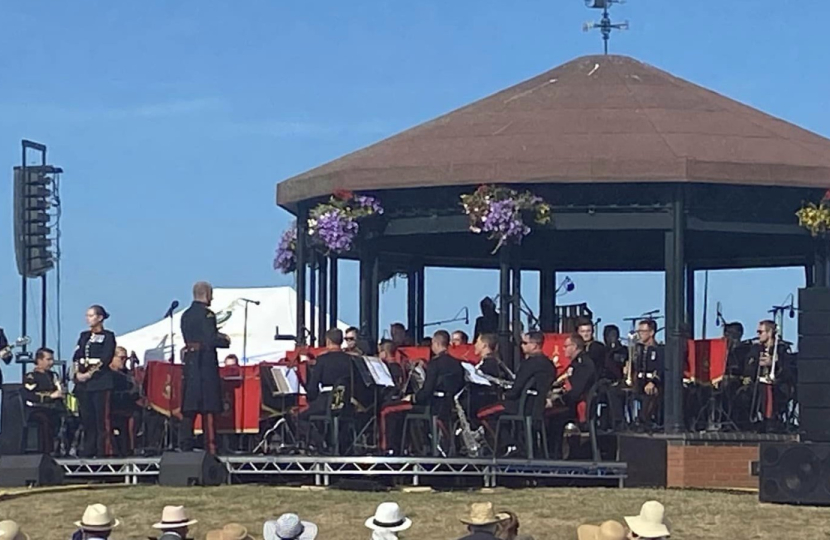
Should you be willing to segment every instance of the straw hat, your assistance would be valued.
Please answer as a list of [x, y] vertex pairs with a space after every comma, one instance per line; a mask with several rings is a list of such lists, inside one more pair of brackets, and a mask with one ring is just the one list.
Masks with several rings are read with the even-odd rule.
[[463, 516], [458, 519], [464, 524], [477, 526], [494, 524], [509, 519], [509, 515], [505, 513], [495, 513], [492, 502], [487, 502], [483, 503], [472, 503], [469, 516]]
[[626, 536], [626, 531], [623, 525], [616, 521], [611, 520], [602, 523], [601, 525], [582, 525], [578, 527], [577, 532], [578, 540], [625, 540]]
[[311, 522], [301, 520], [297, 514], [287, 513], [282, 515], [276, 520], [270, 520], [265, 522], [263, 526], [263, 536], [265, 540], [312, 540], [317, 536], [318, 530], [317, 525]]
[[226, 525], [221, 529], [212, 530], [207, 533], [207, 540], [253, 540], [253, 537], [249, 535], [247, 529], [242, 525], [235, 523], [231, 523]]
[[183, 527], [188, 527], [198, 523], [198, 521], [188, 519], [184, 506], [166, 506], [163, 508], [161, 521], [151, 526], [156, 529], [166, 530], [169, 529], [177, 529]]
[[631, 531], [643, 538], [651, 539], [670, 536], [670, 531], [665, 518], [665, 509], [663, 505], [657, 501], [648, 501], [643, 504], [639, 515], [624, 518]]
[[379, 505], [376, 510], [374, 515], [366, 520], [365, 525], [368, 528], [374, 530], [386, 530], [394, 532], [402, 531], [410, 528], [412, 524], [411, 520], [406, 516], [398, 504], [394, 502], [384, 502]]
[[105, 505], [99, 504], [94, 504], [87, 507], [80, 521], [74, 523], [75, 525], [83, 530], [93, 532], [102, 532], [111, 530], [120, 525], [120, 521], [114, 518], [109, 509]]
[[18, 524], [11, 520], [0, 521], [0, 540], [29, 540], [29, 536], [22, 532]]

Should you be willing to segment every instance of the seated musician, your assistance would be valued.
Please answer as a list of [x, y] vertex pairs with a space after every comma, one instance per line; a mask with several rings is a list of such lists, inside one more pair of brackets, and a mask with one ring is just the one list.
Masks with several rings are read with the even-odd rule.
[[[498, 339], [496, 334], [486, 333], [479, 335], [475, 343], [475, 353], [480, 359], [474, 368], [489, 379], [497, 379], [512, 383], [514, 377], [512, 373], [508, 373], [503, 367], [498, 355]], [[496, 383], [490, 386], [470, 385], [470, 413], [475, 428], [478, 412], [499, 402], [500, 388]]]
[[383, 427], [382, 448], [389, 454], [400, 454], [401, 450], [400, 446], [404, 416], [407, 412], [423, 410], [427, 407], [431, 407], [431, 412], [444, 422], [447, 428], [453, 405], [452, 399], [463, 387], [465, 383], [464, 370], [459, 360], [447, 354], [451, 336], [447, 331], [439, 330], [434, 333], [431, 343], [433, 357], [426, 366], [426, 373], [423, 385], [414, 395], [407, 396], [404, 401], [395, 404], [394, 410], [385, 413], [382, 422], [386, 425]]
[[585, 317], [581, 317], [577, 319], [576, 328], [576, 333], [581, 337], [585, 344], [585, 351], [593, 362], [598, 378], [607, 378], [605, 374], [605, 366], [607, 354], [606, 346], [602, 343], [594, 339], [594, 326], [591, 320]]
[[655, 338], [657, 328], [655, 319], [645, 319], [638, 322], [637, 337], [638, 341], [634, 349], [634, 358], [628, 362], [633, 372], [630, 376], [636, 400], [640, 402], [640, 408], [637, 423], [639, 429], [651, 430], [658, 422], [659, 407], [661, 396], [661, 383], [664, 363], [663, 361], [664, 349], [662, 345], [658, 344]]
[[457, 330], [452, 333], [451, 338], [451, 346], [461, 346], [469, 344], [469, 337], [465, 331]]
[[559, 376], [551, 393], [555, 396], [548, 410], [549, 436], [549, 443], [552, 449], [551, 459], [562, 459], [562, 445], [566, 424], [579, 421], [578, 405], [585, 401], [588, 393], [597, 380], [596, 368], [593, 360], [586, 349], [587, 345], [580, 334], [573, 334], [566, 338], [564, 345], [565, 356], [572, 361], [566, 372]]
[[397, 322], [390, 325], [390, 331], [391, 339], [397, 347], [405, 347], [414, 345], [414, 342], [406, 328], [401, 322]]
[[359, 330], [353, 326], [346, 329], [344, 336], [344, 352], [361, 357], [364, 353], [359, 346]]
[[[532, 331], [523, 335], [521, 345], [524, 357], [516, 374], [516, 378], [511, 388], [505, 393], [503, 402], [484, 409], [477, 413], [478, 418], [492, 431], [495, 427], [499, 415], [503, 413], [512, 414], [520, 414], [519, 407], [523, 394], [529, 391], [534, 392], [543, 400], [556, 377], [556, 368], [553, 363], [543, 352], [544, 334], [537, 331]], [[500, 448], [497, 452], [504, 450]]]
[[54, 354], [51, 349], [43, 347], [36, 351], [34, 370], [26, 374], [23, 385], [24, 389], [23, 395], [29, 412], [29, 419], [37, 424], [39, 428], [39, 452], [49, 454], [56, 453], [55, 439], [60, 429], [62, 415], [66, 412], [63, 400], [64, 395], [59, 376], [51, 369], [54, 364]]
[[622, 387], [624, 380], [623, 372], [628, 356], [628, 350], [621, 342], [619, 328], [615, 325], [606, 325], [603, 330], [603, 339], [605, 347], [605, 357], [602, 362], [601, 366], [595, 362], [599, 385], [597, 391], [597, 401], [606, 407], [600, 406], [599, 427], [604, 430], [618, 430], [623, 428], [625, 424], [625, 393]]
[[[749, 409], [751, 422], [758, 423], [762, 432], [774, 432], [784, 430], [783, 418], [788, 402], [794, 394], [793, 357], [789, 344], [779, 337], [777, 341], [777, 358], [776, 354], [776, 335], [778, 330], [775, 321], [763, 320], [758, 323], [757, 342], [752, 342], [745, 367], [744, 378], [742, 382], [746, 389], [742, 391], [744, 400], [750, 399]], [[775, 358], [775, 372], [772, 371]]]
[[[342, 351], [343, 331], [337, 328], [332, 328], [325, 333], [326, 346], [326, 352], [317, 357], [315, 365], [310, 368], [309, 382], [306, 389], [309, 407], [299, 415], [299, 433], [306, 436], [311, 428], [307, 417], [314, 415], [325, 415], [331, 397], [331, 412], [340, 413], [352, 410], [351, 400], [354, 378], [353, 360], [352, 356]], [[313, 441], [319, 447], [319, 434], [315, 434]]]
[[112, 373], [113, 385], [110, 404], [112, 433], [114, 447], [118, 456], [123, 457], [130, 455], [134, 449], [132, 449], [135, 425], [140, 419], [141, 408], [138, 404], [140, 397], [140, 390], [133, 376], [126, 368], [126, 362], [128, 358], [127, 350], [123, 347], [116, 346], [114, 355], [109, 367]]

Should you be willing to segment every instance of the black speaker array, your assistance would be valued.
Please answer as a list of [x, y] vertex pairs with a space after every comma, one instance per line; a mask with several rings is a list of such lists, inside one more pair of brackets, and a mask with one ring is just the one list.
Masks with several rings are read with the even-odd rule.
[[830, 444], [808, 443], [796, 443], [762, 443], [760, 450], [760, 475], [759, 496], [760, 502], [819, 505], [830, 505]]
[[26, 419], [23, 396], [23, 384], [2, 384], [2, 402], [0, 402], [0, 456], [22, 454], [24, 450], [24, 435]]
[[799, 335], [797, 368], [798, 378], [799, 423], [804, 440], [815, 442], [830, 442], [830, 288], [811, 287], [799, 289]]
[[159, 484], [163, 486], [169, 486], [184, 487], [197, 485], [204, 486], [216, 486], [224, 483], [227, 477], [227, 469], [216, 457], [205, 452], [167, 452], [163, 454], [160, 462], [159, 479]]
[[44, 454], [29, 454], [25, 455], [5, 455], [0, 458], [0, 487], [50, 486], [62, 484], [64, 476], [63, 470], [52, 457]]

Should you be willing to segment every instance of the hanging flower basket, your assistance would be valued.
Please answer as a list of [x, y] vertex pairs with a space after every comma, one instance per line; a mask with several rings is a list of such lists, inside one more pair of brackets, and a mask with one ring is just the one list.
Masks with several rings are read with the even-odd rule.
[[308, 222], [308, 231], [312, 244], [326, 254], [341, 254], [351, 251], [360, 230], [360, 222], [369, 217], [383, 214], [384, 210], [377, 199], [371, 196], [357, 195], [347, 191], [337, 191], [328, 202], [319, 204], [310, 211]]
[[822, 199], [818, 204], [810, 202], [803, 205], [796, 213], [799, 221], [799, 225], [809, 230], [814, 237], [822, 236], [826, 236], [830, 228], [830, 190], [827, 190]]
[[277, 247], [273, 265], [274, 269], [284, 274], [292, 273], [296, 270], [297, 228], [296, 220], [283, 232]]
[[490, 239], [496, 240], [497, 244], [492, 253], [496, 253], [506, 243], [520, 244], [523, 238], [531, 232], [530, 224], [543, 225], [551, 221], [551, 210], [549, 205], [540, 198], [527, 191], [521, 193], [509, 188], [490, 185], [482, 185], [474, 193], [461, 196], [461, 203], [470, 220], [469, 230], [477, 234], [486, 233]]

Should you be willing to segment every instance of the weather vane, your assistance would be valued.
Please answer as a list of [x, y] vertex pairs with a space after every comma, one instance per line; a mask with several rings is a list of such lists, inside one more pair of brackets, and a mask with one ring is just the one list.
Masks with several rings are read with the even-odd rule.
[[594, 28], [599, 28], [604, 41], [604, 54], [608, 55], [608, 43], [610, 36], [612, 30], [626, 30], [630, 27], [628, 21], [621, 23], [612, 23], [607, 10], [614, 4], [619, 4], [624, 3], [624, 0], [585, 0], [586, 7], [594, 9], [602, 9], [602, 17], [599, 23], [593, 22], [584, 23], [582, 30], [586, 32]]

